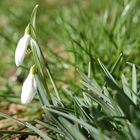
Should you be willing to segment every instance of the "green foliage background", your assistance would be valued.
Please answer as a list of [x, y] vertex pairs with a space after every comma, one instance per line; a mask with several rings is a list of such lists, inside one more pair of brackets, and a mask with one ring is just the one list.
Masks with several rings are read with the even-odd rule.
[[[17, 42], [24, 32], [24, 30], [30, 19], [30, 15], [34, 6], [38, 3], [39, 7], [37, 15], [37, 34], [38, 40], [45, 56], [45, 62], [49, 67], [64, 105], [64, 107], [57, 106], [45, 107], [46, 110], [57, 115], [59, 121], [65, 129], [57, 127], [58, 134], [62, 131], [62, 135], [55, 135], [55, 138], [64, 139], [102, 139], [123, 139], [124, 137], [127, 139], [139, 139], [140, 137], [138, 133], [140, 128], [139, 123], [140, 108], [139, 107], [139, 76], [140, 78], [139, 69], [140, 61], [139, 57], [140, 49], [140, 28], [139, 24], [140, 20], [140, 2], [137, 0], [130, 1], [130, 0], [73, 0], [39, 0], [21, 1], [15, 0], [11, 1], [5, 0], [1, 0], [0, 5], [0, 67], [0, 99], [2, 107], [13, 103], [20, 104], [20, 94], [22, 82], [25, 79], [28, 72], [27, 70], [33, 62], [33, 61], [28, 53], [23, 65], [26, 69], [22, 69], [20, 77], [15, 75], [16, 69], [14, 59], [14, 54]], [[32, 112], [20, 112], [19, 114], [23, 117], [28, 116], [30, 121], [34, 121], [32, 117], [36, 115], [44, 121], [44, 114], [42, 110], [37, 97], [36, 97], [32, 104], [26, 107], [32, 108]], [[52, 95], [55, 93], [50, 81], [48, 80], [49, 89]], [[26, 126], [31, 129], [35, 130], [33, 127], [27, 124]], [[52, 122], [57, 126], [58, 124], [53, 120]], [[70, 127], [75, 127], [73, 132]], [[41, 135], [43, 134], [37, 131], [37, 134]], [[56, 131], [53, 127], [52, 132]], [[16, 78], [18, 79], [16, 81], [12, 80]], [[70, 114], [70, 117], [64, 116]], [[78, 134], [75, 137], [74, 132]], [[43, 122], [37, 122], [41, 124]]]

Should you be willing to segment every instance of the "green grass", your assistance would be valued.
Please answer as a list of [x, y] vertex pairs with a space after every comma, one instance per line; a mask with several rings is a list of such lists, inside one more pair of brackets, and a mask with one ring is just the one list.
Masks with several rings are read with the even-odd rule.
[[[4, 134], [1, 139], [6, 139], [14, 134], [35, 135], [39, 136], [47, 140], [55, 139], [62, 140], [119, 140], [136, 140], [140, 139], [139, 131], [140, 129], [140, 122], [139, 124], [140, 115], [139, 78], [140, 62], [139, 58], [140, 48], [140, 28], [139, 24], [140, 12], [139, 0], [130, 1], [114, 0], [98, 0], [98, 2], [94, 0], [82, 1], [81, 0], [61, 1], [56, 0], [54, 1], [19, 1], [15, 0], [11, 3], [6, 0], [1, 0], [0, 16], [1, 21], [0, 26], [0, 56], [1, 60], [0, 63], [1, 67], [0, 72], [0, 95], [1, 107], [5, 109], [4, 106], [8, 107], [13, 103], [20, 104], [20, 96], [22, 84], [27, 75], [31, 65], [35, 63], [41, 80], [41, 84], [38, 88], [38, 93], [31, 103], [27, 107], [30, 111], [23, 111], [16, 113], [22, 118], [28, 117], [28, 123], [15, 118], [15, 114], [9, 114], [8, 109], [3, 113], [0, 113], [1, 121], [5, 118], [12, 120], [12, 124], [8, 125], [20, 124], [20, 129], [9, 131], [4, 127], [0, 132]], [[26, 57], [21, 68], [21, 72], [19, 76], [15, 76], [16, 68], [14, 60], [14, 55], [17, 42], [23, 34], [26, 26], [30, 21], [30, 17], [33, 7], [38, 3], [39, 5], [36, 22], [36, 31], [35, 33], [45, 59], [39, 60], [33, 47], [32, 46], [30, 52]], [[40, 124], [44, 128], [43, 130], [36, 127], [36, 124]], [[13, 82], [13, 76], [18, 79]]]

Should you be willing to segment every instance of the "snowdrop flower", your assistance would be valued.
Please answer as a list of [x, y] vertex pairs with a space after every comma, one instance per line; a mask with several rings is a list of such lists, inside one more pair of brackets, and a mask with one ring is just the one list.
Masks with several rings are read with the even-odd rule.
[[24, 82], [22, 87], [21, 100], [22, 105], [23, 104], [27, 104], [31, 102], [37, 91], [37, 82], [38, 78], [36, 74], [35, 73], [35, 66], [32, 66], [28, 75], [28, 76]]
[[17, 66], [20, 66], [24, 59], [28, 45], [30, 44], [30, 41], [31, 37], [29, 33], [29, 24], [25, 30], [25, 33], [21, 39], [19, 41], [17, 45], [17, 47], [15, 53], [15, 62]]
[[17, 45], [17, 47], [15, 53], [15, 62], [17, 66], [20, 66], [22, 63], [24, 59], [27, 49], [27, 48], [29, 45], [33, 46], [34, 49], [35, 47], [38, 57], [41, 58], [41, 54], [39, 46], [36, 40], [32, 38], [30, 34], [31, 30], [32, 29], [30, 23], [26, 28], [25, 30], [25, 34], [23, 36], [19, 41]]

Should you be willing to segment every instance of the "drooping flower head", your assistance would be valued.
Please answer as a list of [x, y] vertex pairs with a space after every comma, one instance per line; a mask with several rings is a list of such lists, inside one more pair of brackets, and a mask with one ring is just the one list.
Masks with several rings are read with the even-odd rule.
[[25, 32], [23, 36], [19, 41], [16, 48], [15, 55], [15, 62], [17, 66], [20, 66], [24, 59], [28, 45], [30, 44], [31, 37], [29, 31], [29, 27], [30, 29], [29, 25], [28, 25], [25, 30]]
[[23, 36], [19, 41], [16, 48], [15, 55], [15, 60], [16, 66], [20, 66], [22, 63], [26, 54], [27, 49], [29, 45], [33, 46], [33, 47], [36, 51], [39, 58], [41, 58], [41, 54], [39, 46], [37, 42], [33, 37], [32, 39], [31, 33], [33, 30], [33, 28], [31, 24], [28, 24], [28, 25], [25, 30], [25, 32]]
[[21, 99], [21, 103], [23, 104], [27, 104], [31, 102], [37, 91], [37, 81], [38, 77], [36, 73], [35, 72], [35, 66], [32, 66], [28, 75], [26, 79], [23, 84], [22, 88]]

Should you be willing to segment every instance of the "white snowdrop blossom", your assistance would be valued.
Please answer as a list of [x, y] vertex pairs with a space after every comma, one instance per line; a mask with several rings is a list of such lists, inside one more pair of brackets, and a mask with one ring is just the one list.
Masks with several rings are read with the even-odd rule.
[[15, 62], [17, 66], [20, 66], [22, 63], [24, 59], [27, 49], [28, 45], [34, 46], [32, 47], [35, 49], [39, 59], [40, 57], [41, 59], [41, 52], [38, 44], [37, 41], [32, 38], [29, 34], [25, 33], [24, 35], [19, 41], [17, 45], [17, 47], [15, 53]]
[[31, 102], [37, 91], [37, 85], [38, 77], [35, 73], [34, 75], [34, 66], [32, 67], [31, 68], [30, 72], [28, 76], [24, 82], [22, 87], [21, 100], [22, 105], [23, 104], [27, 104]]
[[30, 43], [31, 36], [29, 34], [25, 33], [24, 35], [19, 41], [17, 45], [17, 47], [15, 53], [15, 62], [17, 66], [20, 66], [22, 63], [24, 59], [26, 52], [27, 48]]

